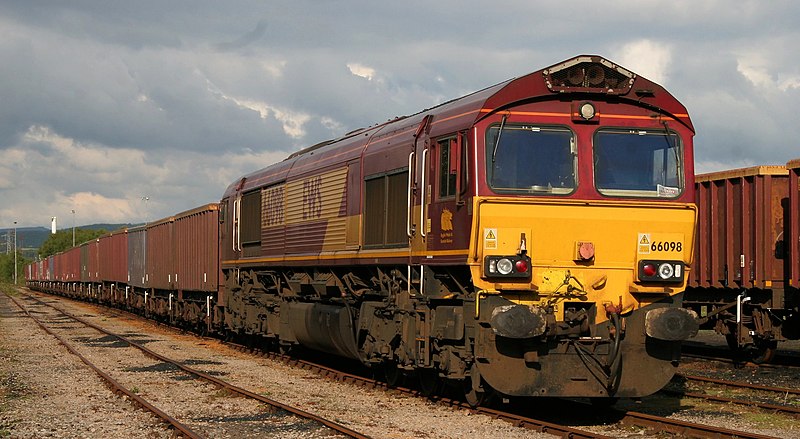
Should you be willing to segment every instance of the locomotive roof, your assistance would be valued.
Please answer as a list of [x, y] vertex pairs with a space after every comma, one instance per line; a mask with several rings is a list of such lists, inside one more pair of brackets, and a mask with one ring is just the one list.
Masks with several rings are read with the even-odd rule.
[[[239, 188], [244, 191], [261, 185], [284, 180], [288, 174], [297, 172], [295, 164], [308, 162], [305, 168], [312, 168], [310, 161], [318, 161], [335, 150], [337, 159], [346, 161], [355, 158], [376, 138], [410, 131], [410, 137], [426, 116], [432, 116], [430, 137], [447, 134], [456, 129], [467, 129], [482, 119], [514, 105], [538, 100], [553, 99], [556, 95], [574, 94], [587, 99], [613, 99], [649, 108], [657, 114], [664, 114], [694, 130], [685, 107], [661, 86], [596, 55], [581, 55], [523, 76], [507, 80], [489, 87], [408, 116], [401, 116], [373, 126], [352, 131], [339, 138], [325, 141], [293, 153], [281, 162], [247, 175], [232, 183], [225, 191], [226, 195]], [[586, 78], [577, 78], [584, 84], [575, 86], [574, 72], [581, 69], [586, 73]], [[601, 70], [601, 75], [589, 76], [592, 68]], [[607, 78], [605, 82], [594, 81], [600, 76]]]

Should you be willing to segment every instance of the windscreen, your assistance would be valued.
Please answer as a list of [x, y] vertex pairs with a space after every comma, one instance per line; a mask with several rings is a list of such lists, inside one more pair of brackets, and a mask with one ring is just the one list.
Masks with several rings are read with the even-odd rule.
[[594, 144], [594, 163], [595, 185], [600, 194], [612, 196], [664, 197], [671, 198], [679, 197], [683, 190], [681, 141], [675, 132], [632, 130], [601, 130], [596, 133]]
[[574, 135], [569, 129], [558, 127], [543, 127], [528, 125], [501, 124], [490, 127], [487, 132], [486, 145], [487, 178], [490, 186], [495, 192], [504, 193], [557, 194], [568, 194], [573, 192], [576, 186], [576, 160]]

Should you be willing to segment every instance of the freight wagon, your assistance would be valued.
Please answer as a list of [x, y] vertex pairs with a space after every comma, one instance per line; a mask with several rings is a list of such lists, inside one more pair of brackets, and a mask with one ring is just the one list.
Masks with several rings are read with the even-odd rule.
[[800, 338], [798, 323], [798, 273], [800, 265], [797, 232], [798, 200], [797, 185], [799, 161], [795, 160], [784, 166], [760, 166], [718, 172], [696, 176], [696, 187], [698, 211], [698, 236], [694, 262], [685, 298], [684, 305], [698, 313], [701, 325], [725, 336], [730, 347], [739, 351], [754, 362], [767, 362], [772, 358], [779, 341]]

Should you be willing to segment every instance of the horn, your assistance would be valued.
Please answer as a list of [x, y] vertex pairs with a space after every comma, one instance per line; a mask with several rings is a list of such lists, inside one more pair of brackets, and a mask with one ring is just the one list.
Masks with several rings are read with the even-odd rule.
[[585, 76], [584, 72], [582, 68], [573, 68], [567, 72], [567, 80], [570, 84], [574, 86], [578, 86], [582, 84], [584, 80]]
[[598, 65], [593, 65], [587, 69], [586, 75], [588, 79], [589, 84], [596, 86], [602, 84], [605, 78], [605, 73], [602, 67]]

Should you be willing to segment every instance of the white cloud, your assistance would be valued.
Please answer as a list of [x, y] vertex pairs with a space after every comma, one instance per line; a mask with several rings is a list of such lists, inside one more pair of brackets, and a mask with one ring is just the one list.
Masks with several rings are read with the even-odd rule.
[[757, 53], [750, 52], [740, 54], [737, 59], [737, 71], [743, 75], [746, 79], [756, 87], [770, 90], [775, 90], [784, 92], [794, 89], [800, 89], [800, 74], [794, 74], [781, 71], [780, 66], [766, 58], [762, 53]]
[[235, 102], [242, 107], [257, 111], [262, 119], [266, 119], [273, 117], [282, 123], [283, 129], [286, 134], [291, 137], [297, 139], [304, 137], [306, 133], [303, 127], [311, 118], [308, 114], [281, 109], [271, 106], [266, 103], [252, 100], [232, 98], [226, 96], [226, 98]]
[[353, 75], [361, 77], [371, 81], [375, 78], [376, 72], [375, 68], [368, 67], [358, 63], [348, 63], [347, 66], [349, 70]]
[[648, 39], [642, 39], [624, 45], [619, 53], [615, 55], [615, 59], [618, 63], [642, 76], [665, 87], [672, 59], [672, 50], [669, 44], [661, 41], [655, 41]]

